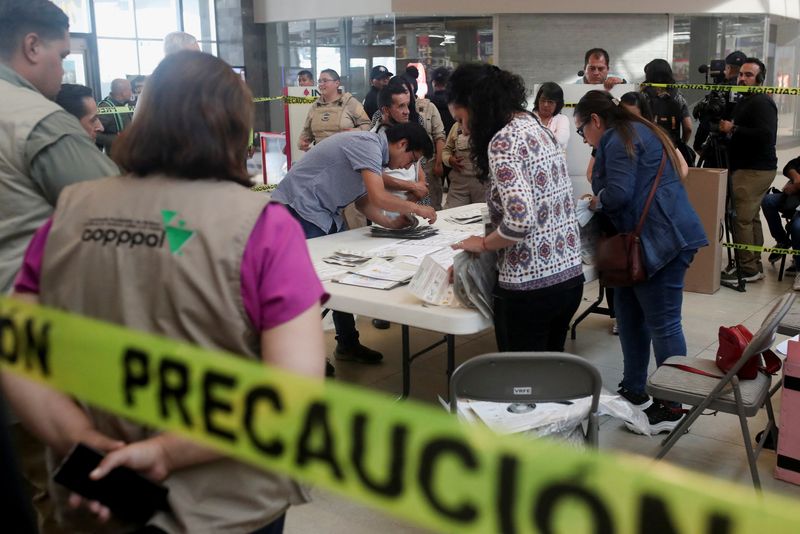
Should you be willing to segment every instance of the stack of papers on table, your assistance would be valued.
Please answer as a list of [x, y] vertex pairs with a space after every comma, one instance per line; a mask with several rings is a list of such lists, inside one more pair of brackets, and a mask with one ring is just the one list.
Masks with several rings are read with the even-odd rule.
[[456, 216], [450, 216], [445, 218], [446, 221], [451, 223], [464, 225], [469, 224], [473, 224], [482, 222], [482, 215], [480, 211], [476, 211]]
[[438, 229], [431, 226], [421, 226], [413, 228], [395, 229], [389, 229], [374, 225], [370, 227], [370, 234], [372, 237], [391, 238], [406, 240], [410, 239], [415, 240], [424, 239], [432, 236], [438, 233]]
[[378, 260], [367, 265], [351, 270], [349, 274], [335, 279], [334, 281], [344, 284], [370, 288], [388, 290], [408, 282], [414, 276], [414, 271], [398, 267], [382, 260]]

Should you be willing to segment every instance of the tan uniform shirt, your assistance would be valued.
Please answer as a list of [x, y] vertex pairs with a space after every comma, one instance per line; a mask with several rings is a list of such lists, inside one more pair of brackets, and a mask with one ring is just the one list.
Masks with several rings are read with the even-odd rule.
[[343, 131], [355, 129], [369, 131], [370, 120], [363, 108], [362, 104], [349, 93], [345, 92], [337, 99], [331, 102], [323, 102], [321, 98], [314, 103], [308, 113], [303, 129], [302, 135], [311, 143], [317, 143], [334, 134]]

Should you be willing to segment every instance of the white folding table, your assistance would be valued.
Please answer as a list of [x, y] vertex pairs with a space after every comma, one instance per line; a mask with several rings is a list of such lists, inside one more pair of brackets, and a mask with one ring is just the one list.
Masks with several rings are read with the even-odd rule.
[[[447, 381], [454, 370], [455, 336], [479, 333], [491, 327], [492, 322], [475, 310], [461, 307], [427, 305], [411, 293], [407, 285], [388, 290], [371, 289], [326, 281], [324, 287], [331, 297], [324, 306], [331, 310], [362, 315], [402, 325], [402, 398], [408, 397], [410, 390], [410, 369], [412, 360], [442, 344], [447, 343]], [[370, 228], [366, 227], [312, 239], [307, 242], [311, 257], [315, 264], [319, 264], [323, 258], [339, 250], [366, 250], [391, 242], [387, 239], [370, 237]], [[474, 204], [437, 212], [436, 228], [451, 230], [469, 230], [476, 234], [482, 234], [482, 225], [459, 225], [445, 221], [445, 217], [478, 211], [484, 204]], [[444, 334], [443, 339], [414, 354], [410, 353], [410, 335], [409, 330], [411, 326]]]

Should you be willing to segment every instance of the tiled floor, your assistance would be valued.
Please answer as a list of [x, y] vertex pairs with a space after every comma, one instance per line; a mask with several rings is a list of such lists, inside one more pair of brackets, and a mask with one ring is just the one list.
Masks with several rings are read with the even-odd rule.
[[[713, 358], [717, 347], [717, 327], [722, 324], [730, 325], [741, 323], [755, 331], [777, 298], [791, 289], [793, 278], [788, 276], [781, 282], [777, 282], [777, 270], [765, 264], [766, 279], [750, 285], [744, 294], [723, 287], [713, 295], [685, 293], [683, 320], [689, 354]], [[751, 484], [748, 466], [737, 419], [731, 415], [702, 416], [665, 459], [676, 465], [747, 486]], [[369, 509], [323, 492], [314, 491], [315, 500], [312, 504], [292, 509], [288, 517], [286, 530], [290, 533], [322, 532], [355, 534], [380, 532], [407, 533], [424, 531]], [[401, 380], [399, 355], [400, 327], [393, 324], [390, 330], [376, 330], [365, 317], [358, 322], [364, 344], [384, 352], [384, 364], [371, 367], [349, 363], [337, 363], [337, 374], [340, 380], [393, 393], [399, 392]], [[614, 390], [622, 375], [622, 359], [618, 337], [609, 334], [610, 321], [606, 316], [592, 315], [579, 326], [576, 340], [567, 342], [566, 351], [582, 356], [598, 367], [607, 389]], [[436, 402], [437, 396], [445, 394], [445, 347], [440, 347], [420, 359], [412, 367], [412, 396], [423, 401]], [[600, 424], [600, 449], [654, 457], [661, 440], [630, 434], [618, 420], [606, 419]], [[769, 491], [800, 497], [800, 487], [773, 479], [775, 452], [764, 451], [757, 462], [763, 486]], [[493, 333], [489, 331], [484, 334], [457, 338], [457, 364], [475, 355], [496, 351]], [[412, 329], [413, 347], [421, 348], [438, 338], [434, 333]], [[583, 310], [597, 294], [597, 283], [585, 285]], [[762, 429], [767, 417], [762, 413], [750, 422], [754, 431]], [[795, 154], [796, 148], [781, 153], [782, 164]], [[328, 333], [328, 345], [332, 352], [334, 344], [333, 333]], [[778, 418], [780, 409], [780, 395], [776, 395]], [[785, 181], [781, 178], [775, 181], [779, 187]]]

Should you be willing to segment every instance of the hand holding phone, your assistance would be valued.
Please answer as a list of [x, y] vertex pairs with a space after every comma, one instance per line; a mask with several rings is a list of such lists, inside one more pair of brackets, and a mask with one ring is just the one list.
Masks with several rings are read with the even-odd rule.
[[89, 476], [98, 466], [104, 457], [102, 453], [79, 442], [61, 464], [54, 475], [54, 480], [85, 498], [99, 502], [109, 508], [112, 514], [122, 520], [145, 524], [158, 510], [170, 510], [167, 499], [168, 489], [146, 478], [129, 467], [116, 467], [96, 481]]

